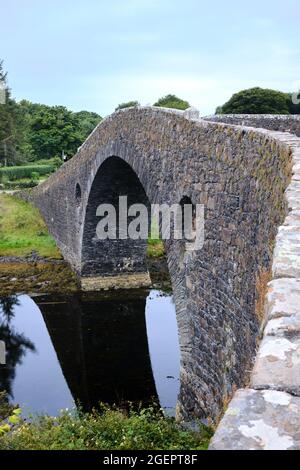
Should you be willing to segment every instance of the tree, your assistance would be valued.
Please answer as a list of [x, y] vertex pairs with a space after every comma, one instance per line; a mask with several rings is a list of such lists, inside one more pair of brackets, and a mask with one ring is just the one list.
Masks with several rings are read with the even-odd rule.
[[17, 159], [16, 146], [17, 136], [15, 124], [15, 115], [16, 111], [15, 102], [11, 99], [10, 90], [7, 84], [7, 74], [4, 70], [3, 65], [3, 61], [0, 60], [0, 94], [1, 92], [0, 101], [0, 163], [4, 164], [13, 163]]
[[82, 142], [86, 139], [96, 126], [102, 119], [97, 113], [93, 112], [83, 111], [81, 111], [74, 114], [77, 121], [79, 137]]
[[221, 107], [217, 108], [217, 112], [224, 114], [289, 114], [290, 112], [289, 101], [288, 94], [279, 91], [268, 89], [263, 89], [258, 87], [240, 91], [233, 95], [228, 102]]
[[85, 140], [102, 118], [97, 114], [86, 111], [82, 111], [75, 113], [62, 106], [55, 106], [51, 107], [46, 105], [36, 104], [23, 100], [18, 105], [18, 122], [20, 125], [20, 133], [22, 137], [20, 145], [20, 152], [25, 155], [27, 161], [33, 161], [46, 158], [61, 157], [63, 151], [70, 159], [75, 154], [77, 149]]
[[118, 105], [116, 109], [115, 107], [115, 111], [116, 111], [130, 107], [136, 107], [140, 106], [140, 103], [137, 101], [128, 101], [130, 102], [125, 102]]
[[186, 101], [183, 100], [179, 98], [175, 95], [169, 94], [164, 97], [160, 98], [154, 105], [155, 106], [169, 108], [177, 109], [181, 110], [185, 110], [190, 107], [190, 104]]

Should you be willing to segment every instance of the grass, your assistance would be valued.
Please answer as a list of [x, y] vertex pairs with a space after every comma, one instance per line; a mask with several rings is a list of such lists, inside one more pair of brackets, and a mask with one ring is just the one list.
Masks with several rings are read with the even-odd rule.
[[147, 255], [148, 256], [151, 258], [159, 258], [163, 256], [164, 256], [165, 252], [164, 247], [162, 240], [149, 238], [148, 240]]
[[31, 422], [26, 422], [18, 417], [19, 410], [13, 415], [13, 419], [0, 422], [0, 431], [2, 424], [3, 431], [0, 435], [0, 450], [141, 450], [206, 450], [213, 432], [209, 428], [203, 427], [197, 432], [185, 429], [171, 418], [165, 418], [160, 411], [152, 407], [135, 412], [126, 413], [117, 409], [113, 409], [103, 406], [100, 412], [94, 412], [87, 414], [75, 411], [70, 412], [65, 411], [58, 417], [43, 416], [36, 418]]
[[2, 194], [0, 197], [0, 256], [13, 256], [24, 257], [34, 251], [41, 256], [53, 259], [60, 259], [61, 255], [56, 245], [54, 240], [49, 234], [46, 226], [38, 210], [30, 204], [13, 196]]
[[[5, 194], [0, 195], [0, 256], [14, 256], [23, 257], [29, 254], [33, 251], [37, 252], [42, 257], [60, 260], [61, 256], [53, 238], [49, 235], [48, 230], [37, 208], [14, 196]], [[152, 258], [159, 258], [163, 256], [165, 252], [162, 240], [155, 238], [150, 238], [148, 241], [147, 255]]]
[[18, 180], [22, 178], [31, 178], [33, 172], [39, 175], [46, 175], [52, 173], [55, 169], [55, 165], [36, 165], [32, 164], [32, 165], [21, 166], [1, 167], [0, 170], [0, 183], [3, 178], [7, 178], [12, 181], [14, 180]]

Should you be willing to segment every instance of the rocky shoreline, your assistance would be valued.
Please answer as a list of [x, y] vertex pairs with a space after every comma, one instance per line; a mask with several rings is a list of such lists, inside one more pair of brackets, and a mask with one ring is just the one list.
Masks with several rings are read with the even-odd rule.
[[[28, 255], [23, 257], [7, 256], [0, 257], [0, 296], [6, 296], [18, 293], [72, 293], [81, 291], [77, 276], [63, 259], [54, 259], [41, 257], [35, 251]], [[171, 290], [171, 286], [166, 259], [162, 258], [149, 258], [148, 265], [153, 288]]]

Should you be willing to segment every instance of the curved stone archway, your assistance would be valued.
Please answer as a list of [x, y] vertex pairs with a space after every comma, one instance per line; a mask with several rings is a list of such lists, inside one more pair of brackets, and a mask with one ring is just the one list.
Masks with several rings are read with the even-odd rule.
[[[109, 273], [93, 262], [97, 257], [92, 248], [92, 236], [89, 229], [90, 211], [95, 211], [95, 205], [104, 193], [109, 195], [113, 174], [120, 176], [123, 171], [128, 171], [128, 178], [119, 181], [111, 195], [135, 188], [133, 196], [140, 200], [146, 195], [150, 203], [174, 204], [186, 197], [194, 204], [205, 204], [205, 240], [203, 249], [183, 256], [179, 241], [166, 241], [167, 259], [173, 287], [179, 330], [181, 349], [181, 386], [179, 416], [216, 418], [223, 409], [223, 401], [236, 388], [244, 385], [255, 354], [258, 329], [256, 302], [258, 297], [257, 280], [260, 274], [270, 269], [273, 245], [277, 230], [286, 215], [286, 204], [283, 196], [291, 174], [291, 151], [280, 139], [268, 132], [190, 119], [187, 114], [154, 108], [136, 108], [118, 112], [103, 121], [94, 131], [75, 156], [32, 193], [32, 198], [41, 211], [65, 258], [83, 278]], [[136, 275], [144, 271], [142, 248], [138, 246], [133, 264], [128, 264], [131, 274]], [[122, 264], [118, 276], [128, 275]], [[124, 181], [134, 181], [132, 186]], [[80, 186], [80, 198], [76, 196]]]
[[[118, 157], [113, 156], [108, 158], [100, 165], [90, 190], [84, 221], [82, 247], [81, 270], [82, 284], [85, 289], [102, 286], [106, 282], [111, 282], [110, 278], [114, 278], [114, 282], [121, 276], [125, 285], [132, 282], [131, 277], [137, 279], [140, 284], [149, 285], [150, 281], [146, 261], [147, 239], [133, 240], [127, 238], [127, 220], [124, 220], [126, 226], [122, 227], [122, 211], [127, 214], [127, 208], [134, 204], [144, 204], [150, 214], [150, 203], [142, 185], [137, 176], [128, 163]], [[114, 225], [114, 233], [110, 234], [116, 239], [100, 239], [97, 235], [100, 214], [104, 216], [106, 212], [99, 214], [100, 204], [105, 210], [108, 204], [115, 210]], [[126, 207], [119, 207], [120, 199], [124, 203]]]

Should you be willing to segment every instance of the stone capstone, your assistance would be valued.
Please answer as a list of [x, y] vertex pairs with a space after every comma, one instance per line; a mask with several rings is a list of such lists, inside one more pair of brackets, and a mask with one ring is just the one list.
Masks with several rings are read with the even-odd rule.
[[300, 398], [296, 397], [284, 392], [269, 390], [264, 390], [258, 391], [251, 389], [245, 389], [237, 391], [228, 408], [210, 444], [210, 450], [300, 450], [300, 429], [299, 425], [300, 405]]

